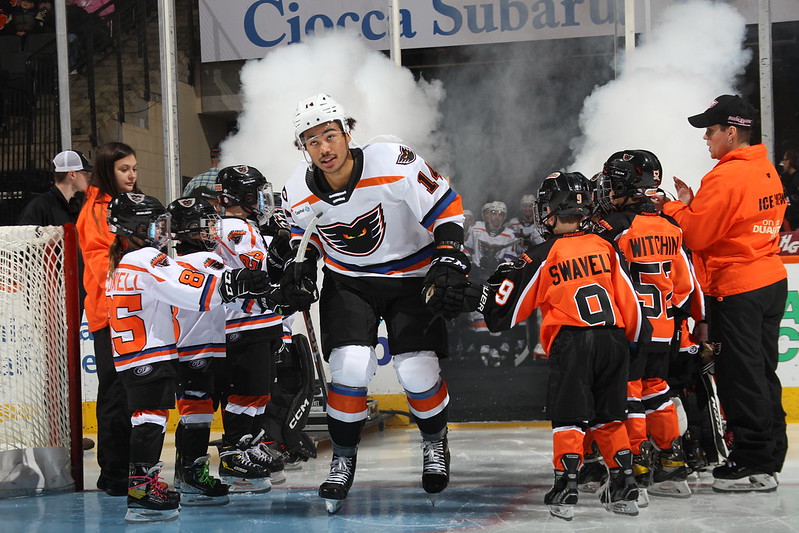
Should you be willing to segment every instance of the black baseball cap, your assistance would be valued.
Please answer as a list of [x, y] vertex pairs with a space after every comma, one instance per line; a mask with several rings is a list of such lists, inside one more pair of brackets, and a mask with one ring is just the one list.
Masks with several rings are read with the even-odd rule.
[[714, 99], [708, 108], [703, 113], [688, 117], [688, 121], [693, 127], [700, 128], [706, 128], [717, 124], [751, 128], [755, 119], [756, 111], [749, 103], [739, 96], [735, 95], [721, 95]]

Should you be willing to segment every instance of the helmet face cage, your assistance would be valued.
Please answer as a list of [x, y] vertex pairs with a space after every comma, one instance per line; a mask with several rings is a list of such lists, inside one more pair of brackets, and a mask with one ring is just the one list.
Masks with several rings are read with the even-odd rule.
[[318, 125], [334, 121], [339, 123], [344, 134], [349, 134], [349, 128], [347, 122], [347, 117], [342, 106], [335, 101], [332, 97], [323, 93], [321, 93], [303, 100], [299, 103], [295, 112], [294, 122], [295, 130], [295, 137], [298, 146], [302, 151], [306, 151], [305, 144], [302, 138], [302, 134], [306, 131]]
[[198, 241], [206, 250], [211, 251], [215, 249], [218, 243], [218, 233], [221, 217], [209, 203], [201, 199], [191, 197], [177, 199], [166, 207], [171, 216], [171, 229], [173, 239], [183, 242]]
[[227, 167], [221, 170], [217, 176], [216, 190], [219, 196], [220, 205], [226, 208], [238, 206], [257, 219], [271, 217], [275, 204], [272, 186], [256, 168], [241, 165], [233, 167]]
[[109, 228], [112, 233], [123, 236], [137, 238], [143, 242], [144, 246], [150, 246], [161, 249], [169, 242], [171, 217], [160, 202], [156, 198], [139, 193], [126, 192], [119, 195], [110, 202], [107, 213]]

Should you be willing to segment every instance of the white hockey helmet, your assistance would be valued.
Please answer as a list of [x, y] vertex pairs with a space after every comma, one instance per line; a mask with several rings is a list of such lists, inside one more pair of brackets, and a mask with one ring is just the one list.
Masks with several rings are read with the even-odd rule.
[[349, 133], [349, 128], [347, 124], [348, 117], [345, 113], [344, 108], [339, 104], [330, 96], [324, 93], [319, 93], [300, 102], [297, 107], [294, 118], [295, 134], [295, 138], [301, 149], [305, 149], [301, 137], [302, 133], [318, 125], [333, 121], [339, 122], [345, 135]]
[[531, 194], [527, 194], [523, 195], [520, 201], [520, 205], [523, 206], [534, 206], [536, 201], [536, 199], [535, 195]]
[[500, 201], [487, 202], [487, 203], [483, 205], [482, 210], [483, 215], [485, 216], [486, 211], [498, 211], [502, 213], [507, 214], [507, 207], [505, 203]]

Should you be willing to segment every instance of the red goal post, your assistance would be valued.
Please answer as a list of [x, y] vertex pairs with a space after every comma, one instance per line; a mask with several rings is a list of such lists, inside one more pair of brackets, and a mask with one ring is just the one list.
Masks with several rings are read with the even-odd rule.
[[83, 490], [81, 393], [80, 378], [80, 318], [77, 237], [74, 224], [62, 226], [0, 226], [0, 499], [58, 491]]

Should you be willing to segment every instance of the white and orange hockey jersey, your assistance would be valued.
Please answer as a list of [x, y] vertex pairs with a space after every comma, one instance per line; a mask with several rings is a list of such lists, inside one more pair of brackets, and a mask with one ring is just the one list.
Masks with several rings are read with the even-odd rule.
[[337, 191], [321, 190], [306, 164], [301, 164], [295, 169], [283, 190], [283, 207], [291, 227], [293, 242], [299, 242], [313, 216], [320, 215], [310, 242], [323, 255], [327, 269], [347, 276], [420, 277], [427, 273], [434, 248], [434, 230], [441, 224], [452, 222], [463, 225], [463, 211], [461, 198], [437, 172], [412, 150], [400, 144], [376, 143], [352, 150], [355, 162], [352, 178], [345, 189]]
[[479, 267], [486, 272], [484, 277], [488, 277], [500, 263], [512, 260], [517, 257], [516, 250], [519, 240], [507, 226], [497, 233], [488, 232], [484, 221], [476, 221], [469, 237], [465, 243], [465, 247], [473, 266]]
[[[226, 316], [225, 309], [228, 305], [233, 306], [239, 305], [238, 301], [234, 301], [222, 307], [215, 307], [207, 311], [200, 311], [176, 308], [175, 318], [177, 322], [177, 344], [179, 359], [187, 362], [212, 357], [224, 358], [226, 354], [226, 341], [225, 332]], [[218, 277], [231, 268], [226, 266], [220, 256], [212, 252], [201, 251], [179, 256], [175, 260], [179, 265], [200, 272], [214, 275]]]
[[106, 295], [108, 299], [112, 342], [117, 372], [139, 367], [157, 362], [177, 359], [177, 323], [174, 319], [176, 307], [198, 312], [221, 306], [223, 302], [218, 290], [220, 277], [191, 269], [172, 260], [164, 253], [151, 246], [126, 253], [106, 283]]
[[520, 240], [515, 249], [517, 256], [527, 251], [529, 247], [542, 243], [544, 240], [536, 226], [534, 221], [527, 221], [519, 217], [514, 217], [508, 222], [507, 227]]
[[[223, 217], [217, 230], [220, 242], [215, 251], [231, 269], [246, 268], [252, 270], [266, 270], [266, 256], [269, 243], [254, 226], [245, 220], [235, 217]], [[226, 325], [226, 334], [234, 333], [247, 330], [252, 330], [272, 327], [281, 328], [281, 316], [269, 309], [262, 309], [255, 299], [237, 300], [239, 305], [236, 309], [231, 306], [225, 306], [227, 320]]]

